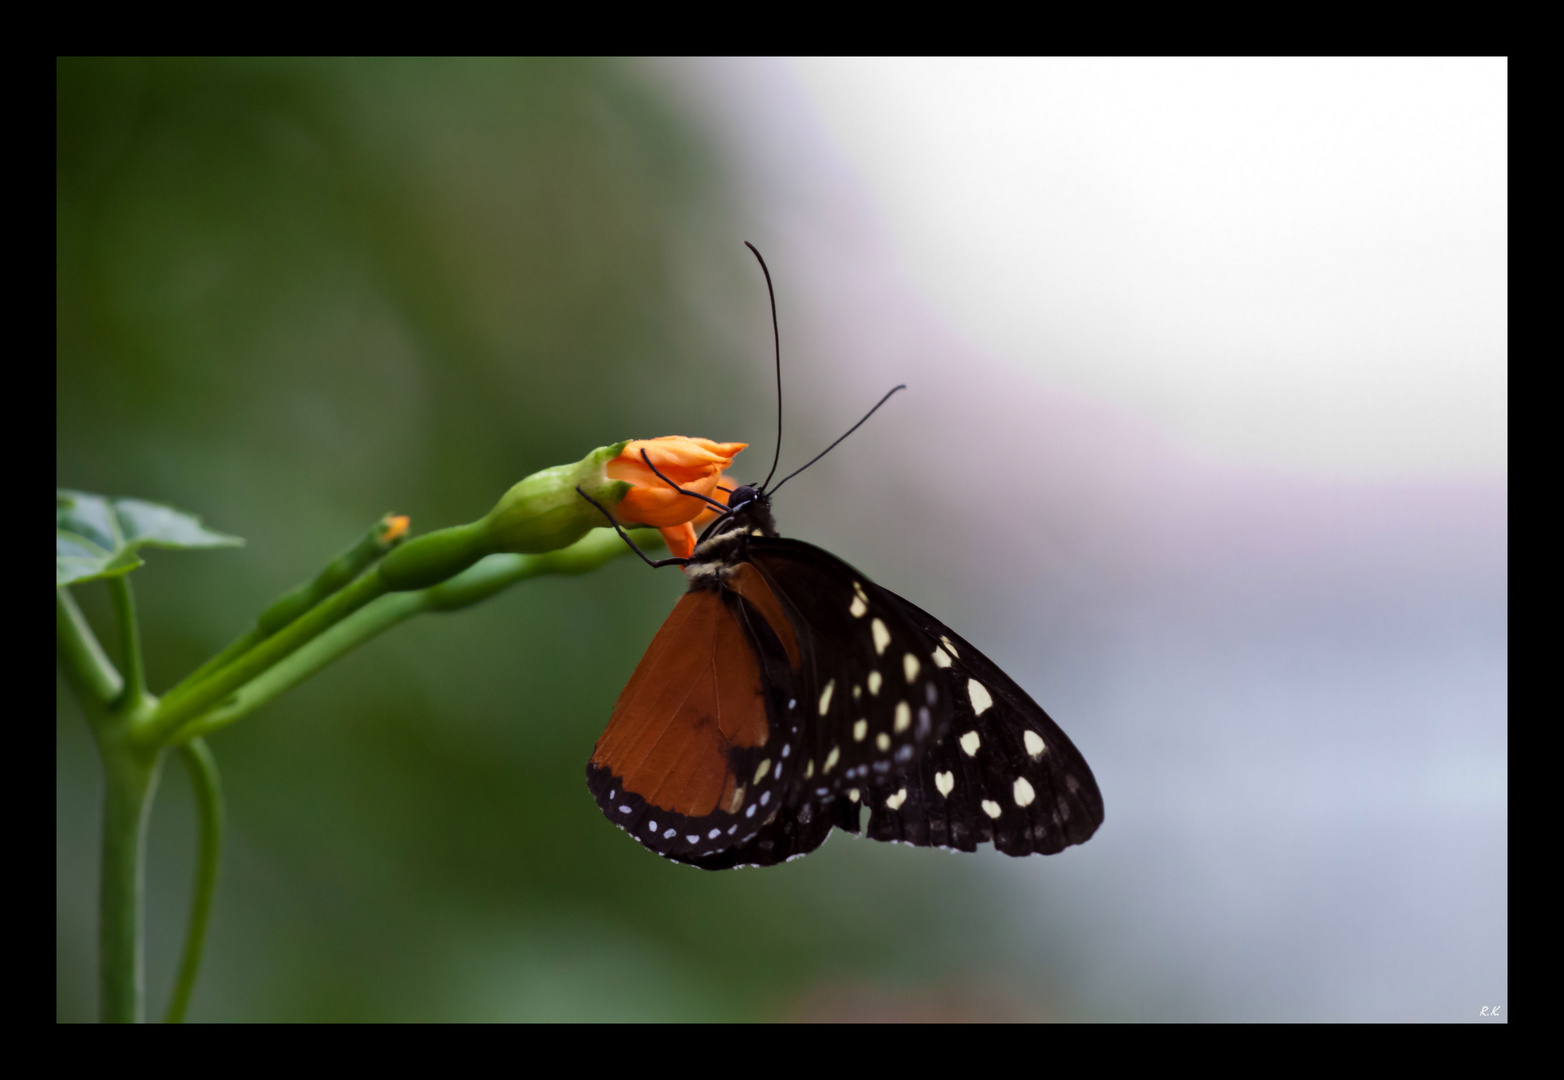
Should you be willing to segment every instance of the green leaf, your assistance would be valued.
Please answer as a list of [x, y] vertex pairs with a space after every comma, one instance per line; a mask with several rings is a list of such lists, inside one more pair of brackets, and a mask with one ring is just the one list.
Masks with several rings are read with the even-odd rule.
[[117, 499], [57, 488], [57, 587], [124, 574], [143, 564], [137, 549], [146, 546], [181, 549], [194, 549], [242, 545], [244, 540], [207, 529], [196, 516], [169, 507], [133, 498]]

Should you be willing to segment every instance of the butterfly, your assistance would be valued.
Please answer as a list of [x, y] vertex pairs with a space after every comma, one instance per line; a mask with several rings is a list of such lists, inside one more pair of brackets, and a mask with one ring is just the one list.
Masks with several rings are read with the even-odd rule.
[[[706, 529], [690, 557], [646, 562], [683, 567], [689, 587], [661, 627], [625, 687], [587, 766], [588, 787], [605, 816], [650, 850], [670, 860], [712, 870], [789, 862], [819, 848], [833, 828], [882, 840], [970, 852], [986, 841], [1008, 855], [1051, 854], [1089, 839], [1104, 819], [1102, 798], [1089, 766], [1069, 738], [1020, 686], [969, 642], [933, 616], [817, 546], [777, 535], [770, 499], [797, 470], [768, 490], [777, 460], [764, 483], [734, 488]], [[840, 443], [902, 387], [897, 387], [811, 464]], [[777, 349], [780, 428], [780, 345], [771, 295]]]

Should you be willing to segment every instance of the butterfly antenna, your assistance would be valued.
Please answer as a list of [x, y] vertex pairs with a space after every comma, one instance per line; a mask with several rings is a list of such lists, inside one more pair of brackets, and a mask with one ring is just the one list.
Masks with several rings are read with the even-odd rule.
[[777, 393], [778, 431], [773, 462], [765, 480], [758, 489], [764, 492], [776, 470], [779, 460], [782, 429], [782, 402], [780, 360], [780, 343], [774, 290], [767, 265], [758, 250], [752, 243], [745, 241], [745, 246], [749, 248], [759, 262], [765, 276], [770, 300], [774, 335]]
[[817, 462], [860, 427], [882, 406], [897, 392], [906, 388], [906, 384], [900, 384], [891, 390], [861, 419], [820, 453], [803, 466], [783, 478], [769, 494], [773, 495], [789, 480]]

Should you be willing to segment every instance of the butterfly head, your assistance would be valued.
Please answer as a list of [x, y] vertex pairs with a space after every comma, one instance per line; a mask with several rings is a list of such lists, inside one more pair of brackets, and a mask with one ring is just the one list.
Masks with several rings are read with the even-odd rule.
[[726, 501], [728, 511], [707, 526], [699, 539], [703, 542], [714, 537], [734, 533], [755, 534], [776, 536], [775, 523], [771, 513], [769, 495], [759, 487], [752, 485], [742, 485], [732, 490]]
[[743, 485], [733, 490], [728, 498], [727, 503], [730, 510], [737, 513], [758, 500], [765, 500], [765, 495], [760, 489], [752, 485]]

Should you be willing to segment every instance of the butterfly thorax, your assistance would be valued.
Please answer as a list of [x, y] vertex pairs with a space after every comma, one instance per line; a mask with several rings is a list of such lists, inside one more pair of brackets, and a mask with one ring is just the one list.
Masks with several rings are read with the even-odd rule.
[[745, 559], [745, 549], [748, 539], [753, 536], [776, 537], [777, 533], [766, 495], [747, 484], [734, 490], [729, 499], [730, 513], [713, 522], [702, 535], [689, 562], [684, 568], [691, 589], [719, 587]]

